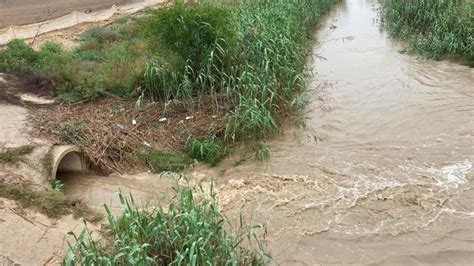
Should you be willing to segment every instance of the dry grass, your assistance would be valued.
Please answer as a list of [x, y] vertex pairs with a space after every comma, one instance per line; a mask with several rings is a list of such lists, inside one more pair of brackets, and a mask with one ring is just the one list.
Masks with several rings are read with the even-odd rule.
[[[38, 110], [32, 119], [37, 129], [43, 132], [46, 137], [53, 137], [56, 143], [73, 144], [82, 147], [94, 169], [107, 173], [109, 172], [128, 173], [142, 170], [147, 167], [146, 162], [138, 151], [146, 149], [174, 152], [184, 152], [187, 138], [192, 135], [196, 138], [208, 138], [215, 135], [222, 135], [225, 127], [225, 116], [217, 114], [210, 110], [212, 105], [207, 103], [210, 99], [204, 97], [191, 101], [186, 101], [162, 103], [145, 103], [142, 108], [137, 109], [134, 101], [126, 101], [114, 98], [102, 99], [97, 102], [86, 103], [74, 105], [57, 105], [44, 109]], [[166, 121], [158, 122], [165, 117]]]

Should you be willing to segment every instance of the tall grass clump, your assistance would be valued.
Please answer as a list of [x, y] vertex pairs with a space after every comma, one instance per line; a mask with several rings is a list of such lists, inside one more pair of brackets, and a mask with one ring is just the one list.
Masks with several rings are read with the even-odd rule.
[[139, 152], [141, 157], [145, 159], [154, 172], [158, 173], [165, 172], [180, 172], [186, 169], [193, 162], [187, 155], [176, 153], [150, 149], [146, 149]]
[[421, 1], [415, 0], [400, 1], [394, 0], [380, 0], [383, 7], [382, 12], [384, 24], [391, 35], [406, 42], [408, 52], [415, 52], [434, 59], [451, 59], [474, 65], [474, 1], [468, 0], [425, 0]]
[[296, 109], [295, 99], [305, 90], [307, 77], [306, 60], [311, 48], [313, 31], [322, 16], [338, 0], [256, 0], [254, 1], [236, 1], [232, 4], [220, 5], [214, 1], [191, 5], [178, 4], [155, 12], [148, 22], [148, 29], [156, 35], [160, 43], [167, 43], [171, 53], [178, 59], [176, 64], [170, 64], [159, 58], [149, 64], [145, 72], [144, 85], [155, 100], [183, 99], [203, 94], [226, 96], [228, 106], [227, 115], [226, 139], [232, 141], [244, 138], [263, 138], [276, 132], [279, 118]]
[[216, 138], [210, 138], [212, 139], [200, 140], [189, 140], [187, 146], [186, 150], [188, 155], [192, 158], [196, 159], [196, 160], [205, 162], [213, 166], [217, 165], [229, 152], [229, 149], [221, 141]]
[[109, 224], [101, 230], [102, 239], [92, 238], [92, 232], [86, 228], [78, 235], [70, 233], [74, 238], [74, 243], [69, 243], [69, 250], [64, 259], [64, 265], [213, 265], [262, 265], [266, 263], [268, 258], [263, 249], [262, 244], [255, 232], [256, 227], [247, 227], [242, 224], [236, 232], [232, 232], [228, 221], [219, 209], [213, 194], [208, 197], [198, 198], [194, 189], [187, 187], [175, 187], [174, 196], [165, 210], [161, 205], [151, 210], [145, 210], [137, 207], [132, 196], [127, 197], [119, 195], [123, 208], [122, 214], [115, 217], [105, 205]]

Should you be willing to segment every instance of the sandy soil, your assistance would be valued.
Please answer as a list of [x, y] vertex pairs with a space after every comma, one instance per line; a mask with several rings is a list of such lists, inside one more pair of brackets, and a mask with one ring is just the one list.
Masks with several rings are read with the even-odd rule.
[[141, 0], [46, 0], [0, 0], [0, 28], [6, 27], [12, 25], [23, 25], [53, 19], [67, 14], [75, 10], [87, 12], [100, 9], [107, 8], [114, 5], [142, 2]]
[[2, 198], [0, 198], [0, 265], [60, 265], [64, 253], [68, 245], [65, 239], [65, 233], [72, 231], [78, 233], [83, 227], [82, 221], [73, 219], [71, 215], [58, 220], [50, 219], [45, 216], [34, 211], [23, 209], [13, 201]]

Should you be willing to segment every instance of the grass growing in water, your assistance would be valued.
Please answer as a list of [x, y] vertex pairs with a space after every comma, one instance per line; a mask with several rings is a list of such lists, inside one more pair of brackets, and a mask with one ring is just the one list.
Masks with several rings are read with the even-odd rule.
[[140, 154], [148, 163], [154, 172], [160, 173], [163, 172], [179, 172], [185, 170], [187, 166], [191, 164], [192, 160], [184, 154], [155, 150], [148, 149], [146, 150], [141, 150]]
[[254, 150], [255, 158], [259, 161], [265, 161], [269, 160], [271, 156], [271, 152], [269, 147], [267, 143], [264, 141], [260, 141], [254, 145]]
[[187, 145], [187, 153], [190, 157], [198, 160], [199, 161], [203, 161], [213, 166], [217, 165], [229, 152], [229, 150], [222, 142], [215, 138], [211, 139], [205, 140], [190, 140]]
[[404, 1], [392, 0], [380, 0], [383, 6], [382, 13], [385, 25], [391, 35], [405, 41], [409, 52], [416, 52], [428, 57], [436, 59], [443, 59], [445, 58], [457, 60], [470, 64], [474, 64], [474, 1], [466, 0], [427, 0], [423, 1], [413, 0]]
[[[78, 235], [70, 233], [74, 237], [75, 243], [69, 245], [69, 250], [65, 258], [64, 265], [71, 265], [79, 264], [84, 265], [187, 265], [264, 265], [268, 259], [263, 250], [261, 241], [257, 237], [255, 231], [258, 227], [246, 227], [242, 224], [237, 232], [233, 233], [228, 230], [228, 222], [219, 209], [213, 194], [205, 198], [197, 199], [195, 189], [187, 187], [175, 187], [174, 196], [166, 211], [161, 205], [149, 211], [141, 209], [135, 204], [132, 196], [126, 197], [119, 195], [123, 208], [122, 214], [116, 218], [105, 205], [109, 225], [102, 232], [103, 240], [96, 240], [91, 237], [92, 232], [86, 228]], [[245, 244], [253, 244], [257, 246], [246, 247]]]

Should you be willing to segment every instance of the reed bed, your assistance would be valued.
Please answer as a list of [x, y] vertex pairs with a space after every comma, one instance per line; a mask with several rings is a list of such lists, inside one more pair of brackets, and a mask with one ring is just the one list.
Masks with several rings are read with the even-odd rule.
[[394, 0], [381, 0], [383, 21], [389, 33], [393, 36], [406, 42], [406, 51], [413, 53], [418, 53], [429, 58], [438, 59], [450, 59], [473, 65], [474, 61], [474, 1], [468, 0], [425, 0], [421, 1], [415, 0], [400, 1]]

